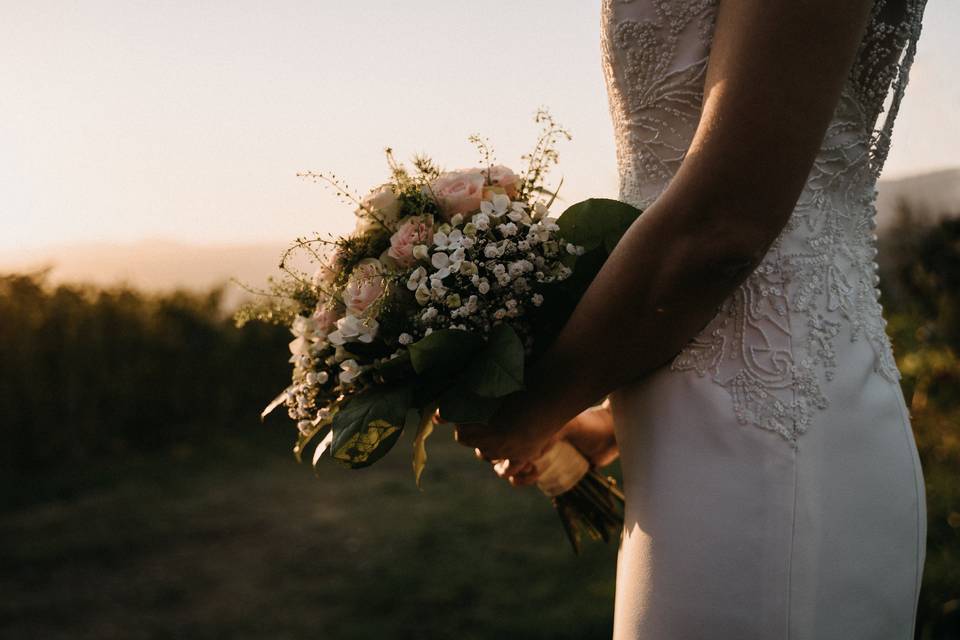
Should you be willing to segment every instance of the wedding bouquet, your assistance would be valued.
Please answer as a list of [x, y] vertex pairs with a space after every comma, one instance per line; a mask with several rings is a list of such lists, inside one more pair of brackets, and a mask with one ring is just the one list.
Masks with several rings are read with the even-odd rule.
[[[538, 113], [541, 134], [521, 174], [495, 162], [488, 143], [479, 137], [470, 138], [481, 153], [481, 167], [443, 173], [427, 156], [414, 157], [410, 171], [387, 152], [391, 179], [360, 198], [334, 175], [309, 172], [300, 176], [327, 184], [356, 207], [357, 229], [345, 238], [299, 238], [280, 261], [285, 277], [270, 282], [270, 303], [245, 306], [238, 314], [238, 322], [257, 319], [289, 324], [295, 339], [291, 342], [292, 384], [264, 409], [264, 416], [282, 404], [299, 429], [294, 452], [299, 460], [308, 444], [319, 438], [312, 455], [314, 466], [326, 454], [352, 469], [371, 465], [388, 452], [406, 429], [414, 432], [413, 470], [419, 487], [426, 459], [425, 444], [436, 418], [455, 423], [483, 423], [493, 416], [503, 398], [523, 388], [525, 366], [549, 345], [613, 246], [639, 211], [612, 200], [589, 200], [569, 208], [558, 220], [548, 214], [556, 195], [543, 185], [549, 169], [557, 162], [556, 142], [570, 136], [544, 112]], [[575, 550], [579, 548], [580, 530], [605, 541], [622, 528], [622, 496], [612, 478], [603, 477], [571, 446], [557, 446], [545, 455], [556, 470], [542, 487], [552, 498]], [[291, 266], [296, 252], [315, 265], [315, 274]]]

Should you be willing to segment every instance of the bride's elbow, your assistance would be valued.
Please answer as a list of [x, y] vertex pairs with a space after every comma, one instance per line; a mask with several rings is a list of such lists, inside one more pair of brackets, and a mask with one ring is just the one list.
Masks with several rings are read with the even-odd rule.
[[789, 212], [767, 209], [761, 211], [741, 206], [726, 206], [716, 202], [704, 207], [691, 224], [696, 228], [691, 249], [703, 257], [703, 268], [708, 272], [725, 281], [741, 281], [756, 269], [779, 234], [789, 217]]

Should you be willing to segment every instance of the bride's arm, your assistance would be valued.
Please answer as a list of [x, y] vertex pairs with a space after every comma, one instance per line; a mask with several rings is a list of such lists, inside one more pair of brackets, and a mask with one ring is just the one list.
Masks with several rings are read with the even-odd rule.
[[528, 375], [528, 390], [513, 397], [497, 418], [503, 429], [485, 430], [460, 427], [457, 437], [493, 458], [532, 459], [562, 425], [608, 393], [668, 362], [715, 314], [719, 304], [751, 273], [788, 220], [806, 180], [852, 64], [869, 17], [872, 0], [720, 0], [706, 80], [702, 116], [685, 160], [666, 190], [624, 235], [553, 345]]

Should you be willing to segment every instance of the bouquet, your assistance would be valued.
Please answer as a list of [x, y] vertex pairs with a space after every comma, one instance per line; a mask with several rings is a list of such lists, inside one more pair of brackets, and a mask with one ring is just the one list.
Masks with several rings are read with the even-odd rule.
[[[433, 430], [435, 416], [456, 423], [484, 423], [494, 415], [503, 398], [523, 388], [525, 367], [550, 344], [615, 243], [640, 211], [617, 201], [592, 199], [573, 206], [557, 219], [549, 215], [557, 194], [545, 186], [546, 175], [557, 160], [556, 143], [570, 135], [542, 110], [536, 117], [542, 131], [520, 174], [496, 162], [487, 140], [472, 136], [482, 159], [481, 167], [444, 172], [427, 156], [414, 157], [411, 170], [397, 162], [388, 148], [389, 180], [361, 198], [334, 175], [310, 172], [298, 175], [329, 185], [356, 208], [357, 228], [348, 237], [300, 237], [281, 259], [282, 279], [272, 279], [267, 295], [272, 302], [247, 305], [238, 312], [238, 323], [256, 319], [289, 324], [294, 337], [290, 344], [293, 382], [264, 409], [263, 417], [283, 404], [300, 431], [293, 451], [299, 460], [308, 445], [318, 439], [311, 458], [315, 466], [325, 454], [351, 469], [373, 465], [395, 445], [403, 431], [415, 432], [412, 468], [419, 487], [426, 460], [425, 442]], [[573, 448], [563, 443], [544, 454], [561, 473], [540, 487], [551, 496], [576, 552], [583, 530], [596, 539], [608, 540], [621, 529], [623, 497], [612, 478], [604, 477]], [[307, 258], [315, 269], [314, 274], [292, 266], [295, 253]]]

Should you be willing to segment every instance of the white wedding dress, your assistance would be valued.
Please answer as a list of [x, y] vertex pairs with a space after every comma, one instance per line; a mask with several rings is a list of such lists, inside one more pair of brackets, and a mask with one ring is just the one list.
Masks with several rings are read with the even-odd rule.
[[[890, 135], [919, 35], [924, 0], [879, 0], [818, 156], [787, 227], [751, 277], [723, 303], [715, 319], [666, 367], [611, 396], [627, 496], [626, 523], [618, 566], [614, 637], [619, 640], [779, 640], [909, 640], [912, 636], [925, 547], [924, 487], [916, 449], [878, 299], [873, 228], [875, 183], [889, 147]], [[680, 165], [698, 122], [717, 0], [603, 0], [602, 46], [610, 105], [617, 140], [622, 200], [642, 208], [656, 199]]]

